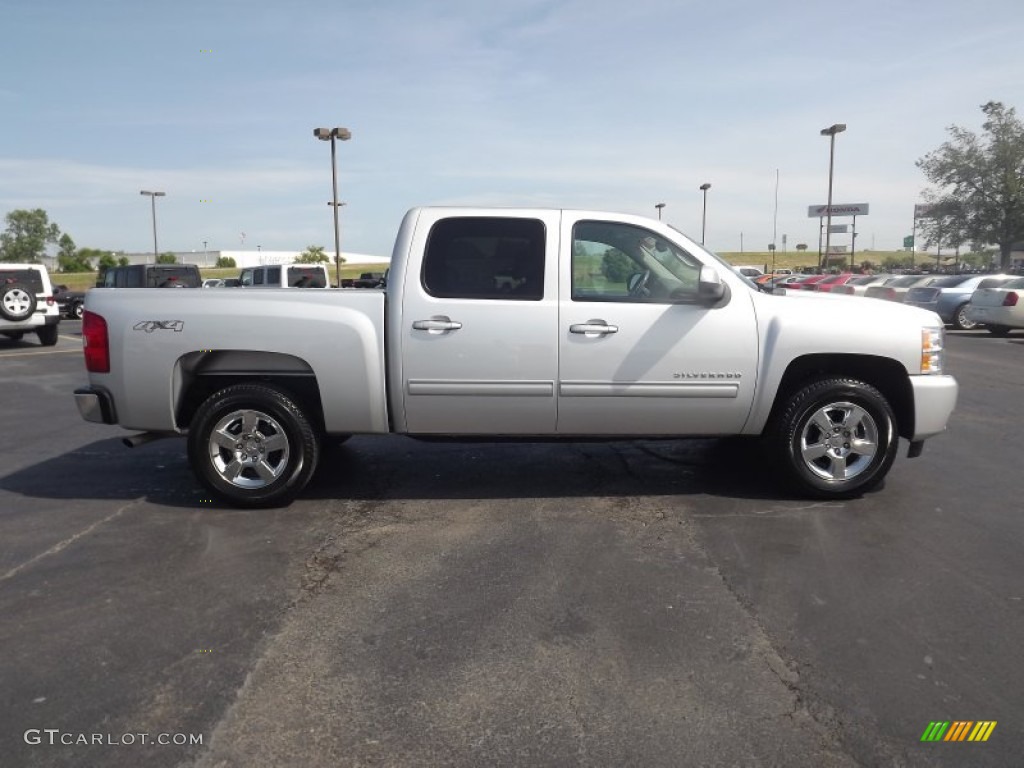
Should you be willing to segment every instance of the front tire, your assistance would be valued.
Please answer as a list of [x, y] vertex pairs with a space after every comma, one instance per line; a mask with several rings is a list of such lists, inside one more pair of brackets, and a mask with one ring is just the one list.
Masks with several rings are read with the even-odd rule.
[[242, 508], [260, 508], [286, 506], [303, 490], [313, 475], [319, 458], [320, 444], [315, 430], [301, 408], [285, 393], [273, 387], [259, 384], [236, 384], [215, 393], [200, 406], [189, 429], [188, 452], [191, 465], [198, 478], [216, 495], [231, 505]]
[[72, 306], [70, 314], [75, 319], [82, 319], [84, 312], [84, 307], [82, 302], [75, 302]]
[[881, 483], [893, 464], [898, 446], [895, 416], [887, 400], [877, 389], [859, 380], [843, 378], [827, 378], [811, 382], [792, 395], [768, 432], [770, 447], [782, 461], [783, 474], [801, 491], [816, 498], [841, 499], [857, 496]]

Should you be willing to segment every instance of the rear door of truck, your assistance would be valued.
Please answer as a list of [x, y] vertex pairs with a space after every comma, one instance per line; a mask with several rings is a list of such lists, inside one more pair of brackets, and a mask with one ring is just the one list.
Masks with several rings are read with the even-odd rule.
[[410, 246], [411, 257], [403, 276], [401, 328], [388, 333], [401, 344], [401, 375], [406, 431], [413, 434], [552, 434], [556, 426], [555, 383], [558, 371], [557, 261], [560, 213], [556, 211], [451, 212], [444, 209], [421, 209]]

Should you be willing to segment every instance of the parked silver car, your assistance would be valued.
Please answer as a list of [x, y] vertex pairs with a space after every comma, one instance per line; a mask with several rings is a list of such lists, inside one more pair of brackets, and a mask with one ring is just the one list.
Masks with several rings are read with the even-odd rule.
[[905, 303], [936, 312], [945, 323], [959, 330], [969, 330], [977, 327], [978, 323], [968, 317], [968, 308], [972, 293], [980, 287], [996, 287], [1015, 277], [1011, 275], [1000, 274], [996, 275], [953, 275], [941, 278], [928, 285], [913, 286], [908, 292]]
[[887, 281], [881, 285], [870, 285], [864, 295], [870, 298], [876, 298], [901, 303], [906, 299], [908, 291], [915, 286], [930, 284], [940, 278], [933, 275], [906, 275]]

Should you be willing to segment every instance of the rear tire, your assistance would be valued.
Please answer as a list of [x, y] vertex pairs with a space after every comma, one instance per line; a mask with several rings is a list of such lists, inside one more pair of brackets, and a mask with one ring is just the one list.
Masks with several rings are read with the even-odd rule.
[[57, 344], [58, 338], [58, 325], [47, 325], [39, 328], [36, 332], [38, 338], [41, 345], [46, 346], [53, 346]]
[[188, 452], [191, 465], [198, 478], [216, 495], [231, 505], [242, 508], [260, 508], [286, 506], [303, 490], [313, 475], [319, 458], [320, 444], [315, 430], [299, 405], [283, 392], [273, 387], [259, 384], [236, 384], [219, 391], [208, 398], [199, 408], [189, 429]]
[[766, 433], [770, 448], [781, 461], [783, 475], [801, 492], [816, 498], [843, 499], [857, 496], [881, 483], [894, 462], [898, 445], [895, 416], [887, 400], [877, 389], [859, 380], [843, 378], [828, 378], [811, 382], [792, 395]]
[[967, 313], [969, 302], [965, 302], [956, 309], [953, 318], [953, 326], [958, 330], [971, 330], [977, 328], [979, 324], [968, 318]]
[[985, 327], [991, 335], [998, 337], [1007, 337], [1011, 329], [1007, 326], [995, 325], [990, 325]]

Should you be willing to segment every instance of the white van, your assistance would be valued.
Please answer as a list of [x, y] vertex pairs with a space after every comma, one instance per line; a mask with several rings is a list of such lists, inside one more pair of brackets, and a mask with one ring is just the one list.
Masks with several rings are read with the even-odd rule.
[[241, 270], [239, 278], [241, 287], [264, 288], [295, 287], [308, 288], [329, 288], [330, 283], [327, 267], [322, 264], [280, 264], [278, 265], [264, 265], [245, 268]]

